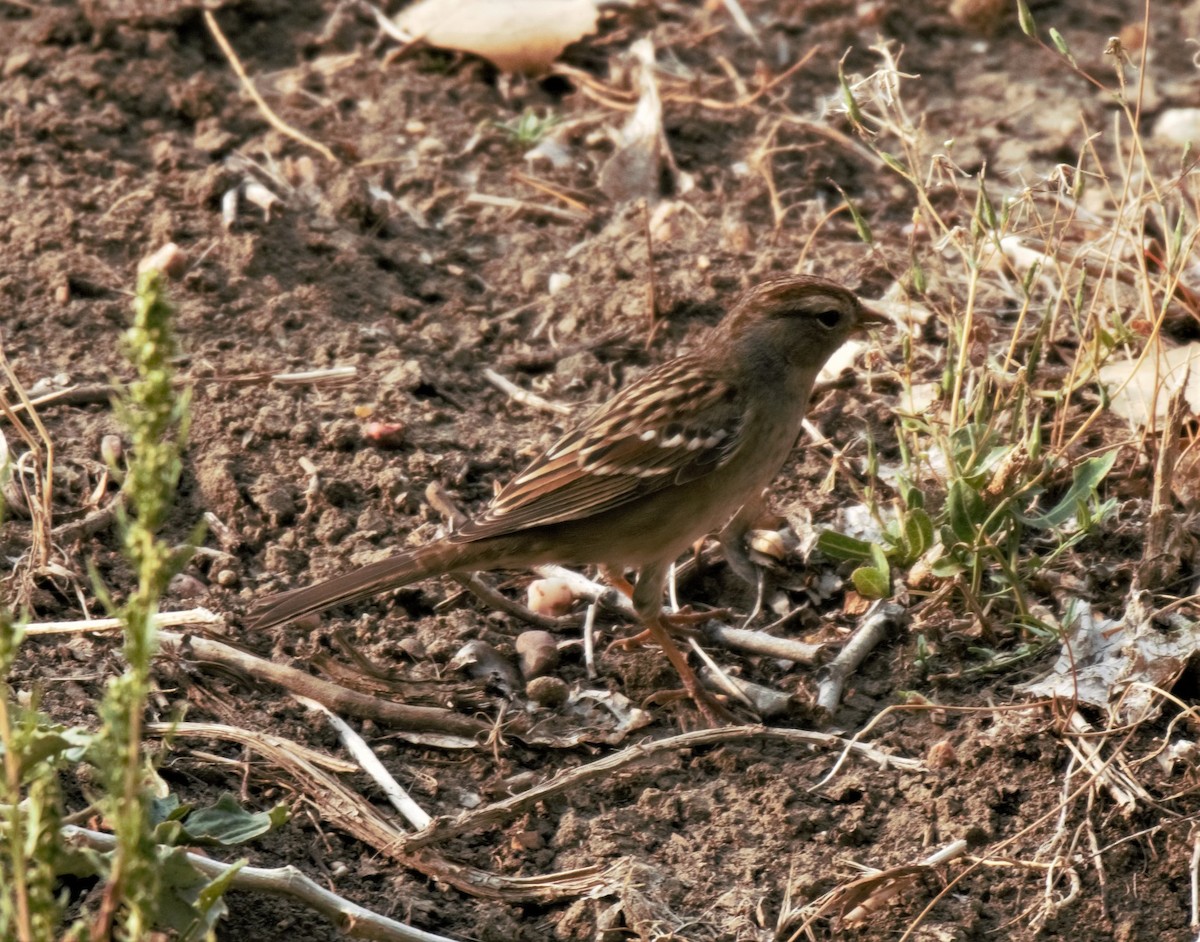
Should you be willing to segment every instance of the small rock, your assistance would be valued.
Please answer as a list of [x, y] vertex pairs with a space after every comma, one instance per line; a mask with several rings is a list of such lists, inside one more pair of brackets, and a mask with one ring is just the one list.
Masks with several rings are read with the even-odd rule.
[[559, 653], [556, 640], [549, 632], [540, 630], [529, 630], [521, 633], [516, 639], [515, 646], [518, 656], [522, 675], [529, 680], [548, 674], [559, 664]]
[[1165, 110], [1160, 114], [1153, 127], [1153, 137], [1162, 142], [1179, 146], [1200, 143], [1200, 108], [1173, 108]]
[[200, 597], [207, 593], [207, 588], [197, 577], [184, 573], [180, 573], [171, 578], [168, 587], [168, 594], [176, 598], [187, 599]]
[[465, 671], [471, 678], [493, 685], [507, 695], [512, 696], [518, 687], [520, 680], [516, 670], [493, 646], [484, 641], [476, 640], [465, 644], [448, 664], [451, 669]]
[[558, 293], [571, 284], [572, 280], [571, 276], [565, 273], [559, 272], [554, 272], [549, 276], [548, 283], [548, 293], [552, 296]]
[[222, 569], [217, 572], [215, 578], [216, 583], [225, 588], [235, 588], [239, 583], [239, 577], [237, 573], [230, 569]]
[[109, 468], [119, 468], [123, 458], [123, 443], [119, 435], [113, 434], [107, 434], [102, 437], [99, 449], [101, 458]]
[[363, 434], [367, 441], [379, 448], [390, 449], [399, 448], [405, 442], [406, 424], [399, 422], [370, 421], [364, 428]]

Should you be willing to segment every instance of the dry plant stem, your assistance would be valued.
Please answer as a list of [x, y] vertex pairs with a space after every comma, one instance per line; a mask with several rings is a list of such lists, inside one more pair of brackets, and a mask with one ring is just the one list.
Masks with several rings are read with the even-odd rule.
[[74, 386], [52, 392], [36, 398], [12, 405], [11, 412], [17, 414], [41, 405], [58, 404], [81, 405], [102, 403], [107, 405], [111, 400], [114, 388], [109, 384], [88, 384]]
[[824, 669], [824, 675], [819, 685], [816, 705], [831, 715], [836, 711], [840, 702], [846, 680], [852, 675], [871, 652], [886, 639], [893, 626], [904, 615], [904, 610], [898, 605], [882, 602], [865, 620], [835, 658]]
[[432, 819], [416, 802], [386, 769], [362, 737], [340, 718], [321, 704], [306, 697], [296, 696], [297, 701], [310, 710], [324, 714], [339, 736], [344, 746], [359, 764], [364, 772], [371, 776], [384, 793], [393, 807], [403, 815], [410, 825], [418, 830], [428, 826]]
[[533, 877], [509, 877], [453, 862], [430, 849], [409, 854], [404, 845], [407, 837], [382, 811], [293, 749], [277, 749], [267, 737], [230, 727], [216, 728], [209, 726], [199, 734], [193, 728], [202, 724], [149, 724], [158, 734], [175, 736], [208, 735], [241, 743], [259, 751], [297, 780], [300, 791], [317, 807], [323, 820], [400, 864], [475, 897], [512, 903], [545, 902], [605, 891], [624, 880], [624, 865], [619, 862], [608, 868], [593, 866]]
[[270, 734], [218, 723], [198, 722], [180, 722], [176, 723], [146, 723], [146, 734], [170, 738], [191, 736], [198, 737], [209, 737], [239, 743], [267, 756], [276, 758], [280, 755], [293, 755], [303, 761], [336, 773], [349, 774], [361, 771], [358, 764], [324, 754], [291, 740]]
[[1193, 846], [1190, 871], [1191, 913], [1190, 927], [1193, 932], [1200, 932], [1200, 830], [1193, 834]]
[[276, 684], [295, 694], [310, 698], [339, 713], [370, 719], [390, 726], [417, 731], [431, 731], [470, 739], [485, 733], [490, 729], [488, 724], [439, 708], [411, 706], [371, 697], [311, 675], [297, 669], [265, 660], [217, 641], [197, 636], [187, 636], [171, 632], [163, 632], [160, 637], [162, 648], [179, 656], [222, 665], [245, 673], [254, 678]]
[[478, 574], [449, 574], [452, 580], [492, 608], [539, 628], [553, 631], [577, 627], [580, 623], [580, 618], [570, 615], [557, 617], [542, 615], [534, 611], [517, 601], [511, 599], [489, 585]]
[[[375, 940], [382, 942], [456, 942], [452, 939], [408, 926], [366, 909], [321, 887], [296, 868], [290, 865], [278, 868], [243, 867], [232, 876], [229, 889], [294, 898], [324, 916], [349, 938]], [[115, 836], [67, 824], [61, 831], [64, 840], [69, 846], [84, 847], [103, 853], [111, 852], [116, 846]], [[186, 855], [189, 864], [211, 880], [224, 876], [231, 869], [231, 865], [189, 851]]]
[[499, 823], [552, 796], [576, 789], [591, 781], [605, 779], [626, 766], [679, 750], [741, 740], [771, 739], [824, 748], [842, 748], [880, 764], [909, 771], [919, 771], [925, 767], [921, 761], [887, 754], [868, 745], [850, 742], [835, 735], [803, 730], [747, 725], [695, 731], [652, 742], [634, 745], [614, 754], [559, 774], [552, 779], [519, 794], [473, 811], [463, 813], [452, 819], [437, 817], [429, 827], [405, 840], [404, 849], [410, 851]]
[[[245, 385], [264, 384], [273, 382], [282, 385], [312, 385], [335, 386], [350, 382], [357, 377], [357, 367], [343, 366], [323, 369], [283, 373], [265, 371], [236, 375], [204, 376], [177, 384], [181, 386], [212, 382], [227, 383], [233, 385]], [[81, 384], [52, 392], [11, 406], [11, 412], [15, 415], [41, 405], [77, 405], [110, 404], [114, 387], [110, 384]]]
[[198, 377], [188, 381], [188, 385], [196, 383], [219, 383], [237, 386], [262, 385], [270, 383], [286, 386], [298, 386], [303, 385], [337, 387], [353, 382], [357, 378], [358, 370], [353, 366], [334, 367], [293, 372], [258, 371], [239, 374], [222, 374]]
[[[1072, 803], [1079, 797], [1095, 787], [1096, 778], [1094, 774], [1077, 787], [1057, 806], [1041, 815], [1024, 827], [995, 846], [994, 851], [1003, 850], [1035, 831], [1058, 814], [1062, 804]], [[970, 874], [980, 867], [982, 863], [972, 863], [960, 873], [955, 875], [912, 920], [898, 942], [908, 942], [913, 936], [920, 925], [938, 903], [953, 891], [955, 887]], [[1121, 752], [1135, 732], [1135, 728], [1130, 728], [1120, 745], [1114, 751], [1112, 756], [1105, 760], [1096, 771], [1103, 771]]]
[[70, 543], [90, 537], [111, 527], [117, 518], [119, 508], [123, 508], [125, 504], [124, 494], [118, 494], [109, 504], [88, 514], [82, 519], [62, 524], [52, 530], [53, 539], [60, 544]]
[[1181, 559], [1168, 548], [1168, 538], [1176, 521], [1174, 513], [1172, 492], [1175, 467], [1179, 458], [1183, 424], [1189, 410], [1186, 397], [1188, 383], [1186, 377], [1170, 400], [1155, 470], [1151, 509], [1141, 562], [1138, 566], [1131, 592], [1160, 589], [1174, 578], [1178, 571]]
[[258, 107], [269, 124], [281, 133], [315, 150], [333, 164], [340, 164], [339, 160], [328, 147], [293, 128], [277, 116], [254, 87], [236, 53], [223, 33], [211, 11], [204, 10], [204, 19], [210, 31], [249, 95]]
[[[121, 622], [114, 618], [104, 618], [57, 622], [32, 623], [25, 627], [24, 634], [28, 636], [56, 634], [116, 631], [123, 627]], [[156, 628], [172, 628], [196, 626], [225, 626], [224, 617], [202, 608], [176, 612], [158, 613], [154, 616], [152, 624]]]
[[762, 631], [731, 627], [715, 621], [709, 621], [703, 627], [704, 635], [710, 640], [728, 649], [786, 660], [810, 666], [816, 666], [828, 660], [829, 645], [825, 644], [812, 644], [773, 636]]
[[466, 203], [471, 204], [483, 205], [528, 212], [534, 215], [545, 215], [575, 223], [586, 223], [591, 219], [590, 215], [555, 206], [477, 192], [473, 192], [466, 197]]
[[32, 520], [30, 553], [29, 558], [34, 572], [49, 564], [52, 546], [51, 525], [53, 513], [53, 488], [54, 444], [21, 383], [12, 369], [2, 345], [0, 345], [0, 368], [21, 405], [26, 410], [37, 434], [37, 438], [17, 416], [8, 402], [8, 397], [0, 389], [0, 414], [7, 418], [34, 458], [40, 462], [35, 465], [34, 475], [37, 500], [26, 500]]
[[574, 410], [567, 406], [547, 400], [517, 385], [490, 368], [485, 368], [482, 375], [491, 383], [515, 401], [530, 408], [556, 415], [571, 415]]
[[1074, 739], [1064, 739], [1065, 744], [1076, 756], [1083, 767], [1094, 775], [1096, 780], [1106, 788], [1122, 813], [1128, 814], [1134, 811], [1140, 801], [1153, 805], [1157, 804], [1152, 797], [1126, 768], [1124, 760], [1117, 754], [1108, 762], [1104, 762], [1099, 747], [1087, 736], [1096, 733], [1078, 711], [1073, 710], [1067, 720], [1067, 730], [1080, 735]]

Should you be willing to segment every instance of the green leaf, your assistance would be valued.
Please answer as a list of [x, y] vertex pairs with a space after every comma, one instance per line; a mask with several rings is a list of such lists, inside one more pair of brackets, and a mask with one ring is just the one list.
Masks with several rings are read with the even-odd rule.
[[910, 563], [920, 558], [934, 544], [934, 531], [932, 521], [928, 513], [921, 509], [912, 509], [904, 515], [903, 524], [902, 546], [904, 558], [902, 564]]
[[239, 844], [259, 836], [279, 826], [287, 820], [288, 814], [284, 806], [278, 805], [269, 812], [251, 813], [242, 808], [232, 795], [226, 794], [221, 796], [216, 805], [192, 812], [183, 823], [184, 839], [193, 842], [211, 842], [224, 845]]
[[1019, 23], [1022, 30], [1026, 35], [1032, 38], [1036, 38], [1036, 25], [1028, 6], [1026, 0], [1017, 0]]
[[881, 547], [871, 543], [871, 565], [861, 566], [851, 574], [851, 579], [858, 593], [866, 598], [879, 599], [888, 597], [891, 593], [890, 568], [888, 561]]
[[968, 544], [974, 544], [979, 528], [987, 518], [986, 506], [979, 494], [962, 479], [957, 479], [952, 483], [947, 500], [947, 508], [950, 527], [958, 541]]
[[1023, 523], [1036, 529], [1051, 529], [1061, 526], [1077, 514], [1080, 502], [1087, 502], [1110, 471], [1117, 457], [1117, 450], [1114, 449], [1104, 454], [1084, 461], [1075, 468], [1073, 474], [1073, 483], [1061, 500], [1052, 509], [1041, 515], [1029, 516], [1018, 514], [1018, 519]]
[[817, 542], [817, 548], [825, 555], [831, 559], [838, 560], [862, 561], [870, 559], [872, 544], [831, 530], [825, 530], [819, 536]]
[[1077, 65], [1076, 61], [1064, 37], [1055, 28], [1049, 28], [1049, 35], [1052, 42], [1057, 50], [1073, 65]]
[[863, 130], [863, 116], [844, 73], [844, 59], [838, 63], [838, 80], [843, 99], [849, 118], [856, 128]]

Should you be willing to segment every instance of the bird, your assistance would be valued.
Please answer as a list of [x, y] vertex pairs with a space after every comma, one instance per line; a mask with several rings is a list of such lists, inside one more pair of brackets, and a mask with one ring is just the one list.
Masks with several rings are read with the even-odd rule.
[[663, 650], [706, 721], [717, 726], [729, 715], [700, 685], [687, 660], [670, 637], [670, 618], [663, 613], [663, 591], [673, 562], [702, 536], [720, 531], [726, 539], [758, 501], [795, 446], [818, 373], [832, 354], [853, 334], [890, 321], [837, 282], [813, 275], [791, 275], [762, 281], [746, 290], [697, 347], [648, 371], [578, 423], [505, 485], [478, 515], [444, 537], [315, 584], [266, 597], [251, 608], [246, 625], [258, 631], [438, 575], [500, 569], [524, 569], [547, 563], [597, 565], [623, 582], [623, 573], [637, 570], [636, 584], [623, 583], [644, 630]]

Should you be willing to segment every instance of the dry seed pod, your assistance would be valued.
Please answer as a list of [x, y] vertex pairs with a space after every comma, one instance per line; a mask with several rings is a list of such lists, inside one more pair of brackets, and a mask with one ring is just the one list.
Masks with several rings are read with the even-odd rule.
[[748, 543], [750, 552], [777, 562], [781, 562], [786, 558], [787, 552], [783, 537], [778, 531], [770, 530], [752, 530], [748, 535]]
[[527, 685], [526, 693], [530, 700], [543, 706], [554, 707], [561, 705], [567, 700], [569, 693], [569, 686], [560, 678], [549, 676], [533, 678]]

